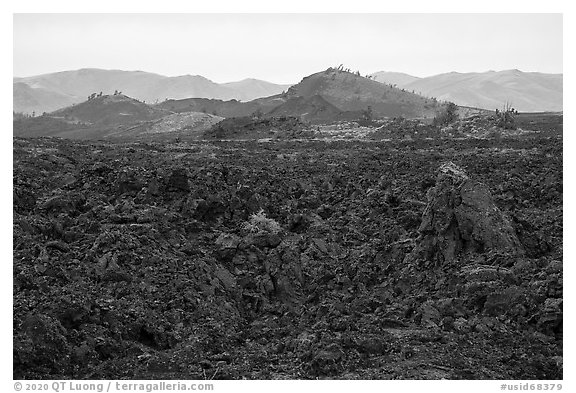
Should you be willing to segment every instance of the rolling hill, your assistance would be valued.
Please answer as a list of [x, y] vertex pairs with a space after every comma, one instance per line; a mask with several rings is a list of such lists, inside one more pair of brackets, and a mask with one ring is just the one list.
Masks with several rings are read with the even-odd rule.
[[397, 116], [410, 117], [433, 117], [438, 106], [435, 101], [410, 92], [374, 81], [356, 74], [330, 68], [324, 71], [310, 75], [289, 89], [286, 94], [287, 99], [295, 97], [310, 97], [318, 95], [342, 111], [361, 111], [371, 107], [372, 111], [375, 116], [393, 117]]
[[46, 136], [55, 136], [71, 138], [92, 138], [96, 139], [108, 136], [120, 130], [125, 127], [162, 118], [170, 114], [170, 112], [159, 109], [124, 95], [104, 95], [50, 113], [46, 113], [41, 116], [15, 119], [13, 123], [13, 135], [25, 137]]
[[[153, 103], [170, 99], [181, 99], [195, 97], [228, 100], [235, 99], [243, 101], [248, 101], [256, 98], [280, 93], [287, 89], [290, 85], [279, 85], [255, 79], [247, 79], [237, 82], [218, 84], [200, 75], [188, 75], [171, 77], [140, 71], [128, 71], [93, 69], [88, 68], [71, 71], [67, 71], [13, 79], [14, 91], [14, 111], [27, 113], [36, 112], [49, 112], [76, 103], [83, 102], [89, 94], [101, 92], [111, 94], [117, 90], [129, 96], [148, 103]], [[43, 99], [48, 94], [54, 95], [58, 99], [51, 100]]]
[[[422, 78], [399, 80], [394, 81], [402, 88], [442, 100], [451, 101], [459, 105], [482, 108], [491, 110], [500, 109], [508, 102], [517, 110], [523, 112], [563, 111], [563, 75], [532, 72], [524, 72], [517, 70], [506, 70], [504, 71], [491, 71], [480, 73], [461, 73], [453, 72]], [[375, 79], [385, 83], [392, 83], [393, 79], [387, 79], [387, 73], [374, 73]]]
[[52, 136], [75, 139], [101, 139], [110, 138], [141, 139], [161, 135], [177, 136], [181, 135], [196, 138], [203, 132], [224, 118], [209, 114], [196, 112], [174, 113], [139, 101], [124, 95], [103, 95], [69, 107], [36, 117], [28, 117], [16, 116], [13, 122], [13, 136], [25, 137]]
[[55, 111], [50, 116], [64, 119], [89, 125], [115, 126], [157, 119], [165, 116], [169, 114], [168, 112], [146, 104], [123, 94], [117, 95], [103, 95], [76, 105]]

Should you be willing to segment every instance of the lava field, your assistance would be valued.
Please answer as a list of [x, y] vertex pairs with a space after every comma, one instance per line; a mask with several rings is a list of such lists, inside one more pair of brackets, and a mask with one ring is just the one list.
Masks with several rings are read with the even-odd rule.
[[537, 135], [492, 139], [449, 139], [402, 141], [324, 141], [121, 143], [65, 140], [56, 138], [13, 138], [13, 379], [562, 379], [563, 301], [563, 233], [562, 138]]

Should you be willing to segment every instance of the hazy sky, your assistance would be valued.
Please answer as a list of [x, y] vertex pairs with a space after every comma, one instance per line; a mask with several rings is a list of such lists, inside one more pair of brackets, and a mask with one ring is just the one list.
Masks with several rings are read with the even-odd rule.
[[201, 75], [220, 83], [252, 77], [278, 83], [297, 83], [304, 76], [342, 63], [347, 67], [365, 74], [383, 70], [403, 72], [417, 76], [427, 76], [450, 71], [467, 72], [512, 69], [562, 74], [562, 14], [14, 14], [14, 76], [26, 76], [82, 68], [97, 68], [148, 71], [170, 76], [189, 74]]

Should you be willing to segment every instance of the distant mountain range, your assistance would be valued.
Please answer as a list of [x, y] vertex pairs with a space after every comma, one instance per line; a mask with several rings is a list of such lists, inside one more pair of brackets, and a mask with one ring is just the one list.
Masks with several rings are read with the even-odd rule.
[[[195, 98], [167, 100], [155, 104], [129, 97], [125, 92], [112, 94], [92, 94], [81, 102], [38, 116], [14, 116], [13, 136], [53, 136], [92, 139], [119, 137], [137, 138], [157, 133], [185, 135], [190, 134], [198, 136], [200, 132], [223, 118], [240, 117], [265, 119], [270, 118], [296, 118], [301, 122], [321, 124], [344, 120], [367, 120], [384, 117], [432, 118], [444, 104], [434, 100], [340, 69], [330, 68], [303, 78], [301, 82], [278, 94], [247, 101]], [[239, 84], [254, 86], [262, 92], [266, 85], [249, 82]], [[84, 92], [98, 90], [92, 86], [84, 87]], [[48, 89], [48, 84], [34, 88]], [[131, 75], [136, 78], [141, 76]]]
[[106, 95], [119, 91], [124, 94], [147, 103], [153, 103], [171, 99], [196, 98], [210, 98], [214, 99], [247, 101], [280, 93], [288, 89], [291, 85], [281, 85], [255, 79], [246, 79], [241, 81], [219, 84], [201, 76], [188, 75], [171, 77], [139, 71], [128, 71], [93, 69], [81, 69], [72, 71], [67, 71], [13, 79], [13, 110], [19, 112], [40, 114], [85, 101], [89, 94], [102, 92]]
[[[395, 105], [411, 106], [398, 100], [399, 90], [390, 90], [377, 97], [378, 90], [371, 82], [375, 81], [413, 93], [412, 97], [404, 96], [403, 100], [414, 101], [418, 95], [445, 101], [451, 101], [459, 105], [493, 110], [502, 108], [507, 102], [521, 112], [563, 111], [563, 75], [507, 70], [478, 73], [461, 73], [453, 72], [422, 78], [403, 73], [382, 71], [371, 74], [372, 81], [366, 78], [354, 79], [355, 87], [353, 92], [331, 84], [334, 91], [323, 90], [321, 96], [329, 103], [344, 111], [363, 109], [366, 102], [372, 100], [371, 106], [381, 112], [397, 112], [401, 109], [390, 109]], [[247, 102], [260, 98], [274, 96], [290, 90], [291, 85], [281, 85], [255, 79], [245, 79], [241, 81], [218, 84], [202, 76], [190, 75], [171, 77], [146, 72], [94, 69], [89, 68], [71, 71], [66, 71], [22, 78], [13, 78], [13, 111], [39, 114], [52, 111], [85, 101], [89, 94], [102, 92], [106, 95], [119, 91], [126, 95], [150, 104], [171, 100], [202, 98], [227, 101], [232, 100]], [[305, 78], [299, 85], [297, 96], [310, 98], [315, 95], [303, 91], [321, 89], [326, 78], [320, 78], [318, 73]], [[353, 80], [350, 73], [342, 73], [334, 77], [338, 83], [345, 85]], [[303, 105], [300, 101], [293, 109]], [[341, 93], [350, 95], [337, 96]]]
[[493, 110], [502, 109], [508, 102], [520, 112], [563, 111], [563, 74], [550, 74], [534, 72], [523, 72], [515, 69], [502, 71], [491, 71], [480, 73], [461, 73], [453, 72], [422, 78], [415, 77], [407, 74], [392, 72], [378, 72], [371, 74], [375, 81], [395, 85], [406, 90], [441, 100], [451, 101], [459, 105]]

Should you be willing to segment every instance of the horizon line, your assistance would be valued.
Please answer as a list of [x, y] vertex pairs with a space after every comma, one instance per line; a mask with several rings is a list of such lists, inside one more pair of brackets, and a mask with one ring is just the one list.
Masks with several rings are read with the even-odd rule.
[[[222, 84], [238, 82], [251, 79], [281, 85], [295, 84], [299, 82], [292, 83], [280, 82], [271, 82], [270, 80], [262, 79], [255, 77], [246, 77], [241, 79], [224, 82], [218, 82], [203, 75], [197, 74], [166, 75], [151, 71], [137, 70], [130, 70], [114, 68], [82, 67], [75, 69], [69, 69], [24, 76], [19, 76], [13, 75], [13, 79], [15, 78], [24, 79], [66, 72], [71, 72], [85, 70], [113, 71], [128, 72], [138, 72], [155, 75], [167, 78], [174, 78], [188, 76], [204, 78], [218, 84]], [[399, 73], [414, 77], [419, 79], [423, 79], [452, 73], [461, 74], [480, 74], [494, 72], [519, 71], [523, 73], [536, 73], [554, 75], [563, 75], [563, 72], [524, 71], [517, 68], [515, 68], [497, 70], [491, 69], [483, 71], [454, 71], [454, 70], [426, 76], [416, 76], [403, 71], [379, 70], [364, 75], [372, 75], [380, 72], [395, 73]], [[325, 71], [327, 69], [323, 69], [314, 73]]]

